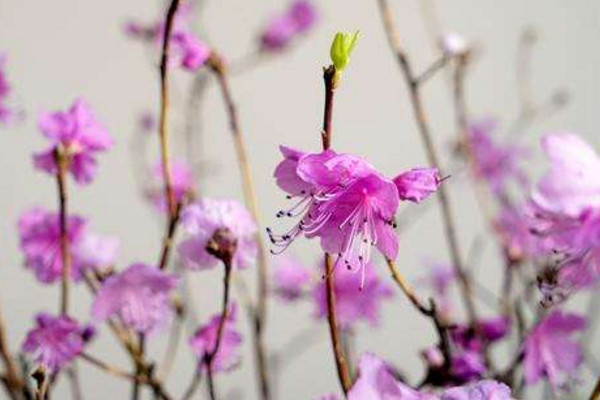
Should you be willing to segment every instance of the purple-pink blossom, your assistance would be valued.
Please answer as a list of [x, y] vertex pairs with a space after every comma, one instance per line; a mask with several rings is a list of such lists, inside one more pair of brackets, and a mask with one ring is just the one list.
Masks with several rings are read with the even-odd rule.
[[[300, 218], [298, 222], [284, 234], [276, 235], [269, 227], [268, 231], [272, 244], [280, 248], [277, 252], [283, 251], [299, 236], [303, 235], [309, 238], [319, 237], [324, 251], [334, 254], [351, 269], [363, 269], [371, 257], [372, 247], [376, 248], [389, 259], [396, 259], [398, 250], [398, 239], [394, 229], [394, 218], [401, 198], [395, 183], [381, 174], [365, 160], [357, 156], [346, 154], [338, 154], [331, 150], [313, 154], [305, 153], [285, 147], [280, 148], [285, 159], [277, 166], [274, 174], [277, 184], [288, 194], [288, 198], [295, 201], [292, 206], [277, 213], [277, 217]], [[407, 193], [423, 192], [422, 179], [403, 181], [403, 186]]]
[[400, 199], [418, 203], [424, 200], [430, 195], [437, 191], [441, 183], [441, 178], [438, 170], [434, 168], [415, 168], [401, 174], [394, 178], [394, 182], [397, 188]]
[[261, 44], [263, 49], [270, 51], [276, 51], [287, 47], [298, 35], [303, 34], [310, 30], [316, 22], [317, 18], [317, 13], [313, 4], [306, 0], [296, 0], [285, 12], [272, 18], [267, 25], [261, 35]]
[[0, 54], [0, 124], [4, 125], [14, 120], [15, 116], [17, 115], [17, 111], [9, 105], [9, 100], [12, 93], [12, 88], [7, 77], [6, 66], [7, 58], [5, 54]]
[[[235, 327], [237, 316], [237, 307], [235, 303], [229, 306], [219, 346], [211, 364], [213, 372], [226, 372], [231, 370], [237, 366], [240, 360], [239, 348], [242, 343], [242, 337]], [[206, 368], [206, 358], [213, 355], [217, 341], [217, 333], [222, 320], [222, 314], [217, 314], [212, 316], [208, 323], [199, 328], [189, 342], [201, 368]]]
[[[210, 48], [194, 33], [190, 27], [192, 7], [191, 3], [184, 3], [179, 8], [174, 18], [170, 40], [170, 55], [169, 64], [173, 66], [178, 66], [188, 71], [193, 72], [205, 65], [212, 53]], [[162, 49], [165, 32], [165, 23], [162, 19], [156, 22], [146, 24], [135, 21], [130, 21], [125, 24], [124, 29], [127, 36], [152, 44], [157, 49]]]
[[583, 361], [583, 356], [581, 347], [572, 336], [584, 330], [586, 326], [586, 319], [578, 314], [554, 310], [535, 326], [526, 339], [523, 346], [524, 358], [523, 362], [525, 379], [528, 384], [533, 384], [543, 378], [547, 378], [553, 386], [557, 386], [564, 382], [564, 378], [573, 374]]
[[252, 216], [244, 206], [234, 200], [221, 200], [205, 198], [187, 206], [182, 213], [182, 225], [187, 234], [187, 238], [179, 245], [179, 253], [187, 267], [194, 270], [200, 270], [213, 267], [219, 263], [218, 259], [206, 250], [207, 245], [215, 233], [221, 230], [226, 230], [230, 232], [237, 243], [236, 249], [233, 258], [233, 267], [244, 269], [252, 266], [256, 259], [258, 249], [256, 239], [256, 225]]
[[[58, 213], [46, 211], [40, 208], [34, 208], [20, 215], [18, 226], [21, 249], [25, 257], [25, 266], [33, 271], [40, 282], [51, 283], [60, 279], [62, 275], [63, 264], [61, 246], [60, 222]], [[84, 219], [70, 214], [67, 219], [67, 238], [71, 253], [83, 238], [86, 223]], [[80, 280], [83, 266], [76, 258], [72, 257], [71, 277], [75, 280]]]
[[29, 331], [22, 346], [23, 351], [31, 355], [36, 362], [42, 365], [51, 372], [56, 372], [68, 364], [82, 352], [85, 344], [92, 332], [89, 327], [82, 327], [74, 320], [66, 316], [61, 316], [55, 317], [47, 313], [39, 313], [36, 318], [36, 327]]
[[[334, 271], [334, 288], [338, 321], [340, 328], [345, 329], [350, 329], [358, 322], [362, 320], [373, 326], [378, 324], [382, 301], [393, 297], [394, 292], [388, 284], [377, 277], [374, 266], [370, 265], [365, 268], [364, 279], [361, 283], [361, 278], [355, 273], [339, 266]], [[313, 297], [316, 308], [316, 317], [323, 319], [327, 317], [327, 302], [325, 280], [321, 279], [313, 289]]]
[[468, 385], [450, 388], [445, 390], [441, 395], [440, 400], [514, 400], [509, 387], [503, 383], [491, 380], [482, 380]]
[[43, 114], [39, 121], [39, 128], [51, 144], [47, 150], [34, 154], [34, 162], [35, 168], [51, 174], [56, 174], [58, 170], [55, 153], [58, 152], [67, 159], [67, 169], [72, 175], [78, 184], [90, 184], [96, 174], [97, 166], [96, 155], [107, 150], [113, 145], [113, 140], [105, 129], [97, 120], [91, 109], [83, 99], [77, 99], [69, 110]]
[[307, 289], [311, 281], [311, 272], [299, 261], [290, 257], [284, 256], [279, 256], [274, 267], [273, 278], [274, 288], [277, 295], [285, 301], [292, 301], [300, 298]]
[[107, 278], [96, 295], [92, 307], [92, 316], [97, 320], [101, 321], [114, 316], [120, 317], [126, 326], [140, 333], [147, 333], [160, 328], [168, 321], [173, 312], [170, 297], [178, 284], [178, 277], [174, 275], [145, 264], [137, 263], [130, 266], [125, 270]]
[[527, 154], [526, 150], [517, 146], [495, 142], [492, 137], [492, 133], [496, 126], [496, 121], [489, 119], [485, 119], [471, 123], [468, 135], [468, 155], [471, 159], [476, 177], [486, 181], [496, 195], [505, 196], [508, 184], [512, 181], [516, 181], [519, 185], [524, 186], [527, 184], [527, 177], [519, 165], [522, 160]]
[[[176, 160], [171, 162], [170, 174], [173, 194], [176, 203], [181, 203], [190, 198], [195, 190], [195, 181], [193, 173], [190, 167], [183, 161]], [[152, 204], [160, 211], [165, 213], [168, 209], [168, 205], [165, 197], [163, 173], [162, 163], [157, 163], [152, 171], [152, 185], [145, 191]]]

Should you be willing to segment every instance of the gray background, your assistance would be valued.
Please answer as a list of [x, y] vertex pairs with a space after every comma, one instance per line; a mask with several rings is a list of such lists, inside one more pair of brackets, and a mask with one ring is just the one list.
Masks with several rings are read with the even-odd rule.
[[[139, 111], [158, 108], [158, 74], [147, 51], [122, 36], [121, 25], [128, 16], [150, 21], [158, 14], [159, 3], [147, 0], [103, 1], [65, 0], [0, 0], [0, 51], [9, 54], [8, 69], [18, 102], [28, 113], [23, 123], [0, 131], [1, 232], [0, 253], [0, 295], [13, 349], [20, 344], [37, 310], [57, 310], [57, 287], [41, 287], [22, 266], [15, 226], [19, 214], [33, 204], [56, 208], [55, 183], [45, 175], [32, 170], [31, 153], [46, 146], [35, 124], [40, 111], [66, 108], [78, 95], [86, 98], [118, 143], [111, 152], [100, 157], [100, 172], [93, 186], [71, 190], [72, 209], [89, 217], [95, 231], [117, 235], [121, 241], [120, 267], [135, 261], [153, 262], [159, 249], [160, 227], [154, 212], [141, 200], [131, 167], [130, 144]], [[316, 30], [291, 51], [231, 81], [248, 144], [263, 221], [273, 224], [275, 211], [286, 203], [270, 178], [279, 157], [277, 146], [282, 143], [305, 149], [318, 149], [322, 106], [321, 66], [327, 62], [328, 46], [335, 29], [361, 29], [362, 37], [337, 98], [335, 121], [335, 148], [363, 155], [389, 176], [425, 162], [400, 74], [386, 44], [375, 1], [328, 0], [318, 2], [322, 19]], [[539, 29], [540, 41], [534, 52], [534, 91], [537, 99], [545, 99], [557, 86], [567, 88], [574, 99], [567, 109], [527, 129], [525, 142], [534, 145], [543, 132], [570, 129], [598, 143], [600, 80], [600, 52], [596, 49], [600, 30], [600, 3], [593, 0], [438, 0], [436, 4], [443, 28], [458, 31], [477, 42], [483, 50], [469, 78], [468, 97], [473, 116], [497, 116], [506, 127], [514, 119], [518, 109], [515, 73], [516, 50], [521, 29], [530, 24]], [[414, 313], [402, 296], [386, 304], [380, 329], [374, 331], [362, 326], [357, 333], [357, 349], [373, 351], [398, 365], [414, 382], [420, 378], [421, 365], [416, 351], [436, 339], [429, 323]], [[209, 1], [200, 19], [212, 42], [229, 59], [239, 59], [255, 43], [256, 33], [270, 14], [284, 7], [284, 1]], [[210, 174], [202, 179], [202, 190], [214, 197], [241, 197], [239, 178], [221, 100], [214, 86], [209, 89], [204, 107], [203, 149]], [[280, 370], [282, 400], [309, 399], [338, 389], [324, 323], [316, 326], [318, 344]], [[401, 236], [399, 264], [413, 280], [424, 273], [423, 258], [445, 260], [447, 255], [436, 209]], [[426, 68], [435, 56], [424, 26], [418, 0], [392, 1], [407, 48], [418, 70]], [[447, 149], [454, 132], [450, 96], [442, 75], [425, 87], [425, 98], [439, 148]], [[271, 348], [276, 349], [311, 323], [312, 305], [288, 307], [273, 305], [267, 334]], [[464, 252], [483, 228], [471, 194], [457, 178], [452, 184]], [[128, 384], [105, 376], [83, 363], [80, 367], [86, 399], [128, 398]], [[220, 274], [215, 271], [192, 275], [193, 296], [202, 316], [215, 312], [218, 307]], [[188, 75], [178, 72], [173, 75], [174, 110], [173, 115], [174, 154], [184, 155], [181, 133]], [[248, 398], [255, 398], [251, 352], [246, 346], [241, 370], [217, 379], [220, 389], [244, 388]], [[96, 341], [89, 351], [127, 369], [129, 362], [105, 328], [102, 339]], [[494, 246], [489, 243], [478, 273], [480, 281], [495, 289], [500, 272]], [[175, 394], [181, 393], [192, 375], [192, 358], [181, 350], [169, 386]], [[89, 311], [89, 297], [83, 287], [77, 287], [73, 307], [77, 316], [85, 321]], [[316, 243], [300, 244], [291, 250], [312, 264], [317, 254]], [[166, 334], [152, 340], [153, 353], [160, 356]], [[65, 379], [59, 381], [56, 398], [69, 398]], [[537, 152], [531, 160], [535, 170], [541, 169], [542, 159]], [[254, 271], [246, 271], [246, 279], [254, 280]]]

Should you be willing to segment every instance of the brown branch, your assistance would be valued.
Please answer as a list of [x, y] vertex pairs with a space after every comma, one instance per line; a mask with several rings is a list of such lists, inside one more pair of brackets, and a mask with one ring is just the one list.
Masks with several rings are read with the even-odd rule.
[[387, 259], [386, 258], [387, 264], [393, 279], [398, 285], [403, 292], [416, 309], [420, 312], [426, 316], [430, 317], [434, 316], [435, 312], [434, 307], [429, 307], [424, 305], [418, 297], [411, 286], [400, 272], [395, 264], [393, 260]]
[[226, 108], [231, 132], [233, 137], [237, 159], [241, 175], [245, 202], [257, 225], [257, 232], [256, 239], [258, 243], [258, 293], [253, 315], [254, 322], [253, 327], [253, 340], [257, 372], [259, 376], [261, 393], [263, 400], [267, 400], [271, 398], [266, 352], [264, 340], [264, 331], [266, 322], [267, 312], [268, 278], [269, 279], [267, 254], [262, 231], [246, 146], [239, 121], [237, 109], [232, 96], [224, 63], [214, 51], [209, 61], [209, 66], [216, 76]]
[[169, 138], [168, 125], [169, 97], [169, 86], [168, 73], [170, 50], [171, 35], [176, 13], [180, 4], [180, 0], [172, 0], [168, 9], [166, 17], [164, 35], [162, 45], [162, 53], [160, 67], [160, 103], [159, 132], [160, 150], [163, 174], [165, 196], [167, 203], [170, 217], [174, 219], [176, 208], [175, 199], [172, 186], [171, 170], [168, 139]]
[[60, 239], [60, 246], [62, 266], [61, 294], [60, 303], [60, 312], [64, 315], [68, 314], [70, 291], [71, 259], [69, 247], [68, 228], [68, 200], [66, 184], [66, 174], [69, 160], [67, 155], [62, 153], [60, 149], [56, 148], [54, 152], [55, 161], [57, 165], [57, 185], [59, 201], [59, 217]]
[[600, 376], [597, 381], [591, 394], [590, 395], [589, 400], [599, 400], [600, 398]]
[[[389, 45], [396, 57], [408, 88], [413, 112], [426, 153], [429, 164], [441, 171], [441, 165], [426, 116], [421, 96], [420, 87], [409, 60], [403, 48], [397, 28], [393, 20], [392, 12], [387, 0], [378, 0], [379, 7]], [[437, 198], [441, 209], [445, 233], [452, 263], [458, 278], [460, 288], [470, 322], [474, 323], [476, 319], [476, 312], [472, 289], [467, 275], [464, 270], [464, 265], [460, 251], [456, 228], [453, 217], [449, 198], [446, 187], [442, 185], [439, 189]]]
[[158, 265], [159, 269], [163, 270], [167, 267], [170, 254], [172, 250], [174, 242], [174, 238], [178, 225], [180, 221], [182, 205], [181, 203], [177, 203], [175, 207], [175, 212], [169, 219], [168, 227], [164, 238], [160, 256], [159, 264]]
[[6, 370], [6, 377], [2, 380], [7, 392], [12, 399], [18, 399], [17, 393], [26, 391], [25, 385], [18, 371], [19, 371], [18, 367], [10, 352], [7, 339], [5, 323], [0, 311], [0, 356]]
[[342, 389], [346, 397], [352, 385], [352, 381], [343, 348], [340, 336], [337, 318], [335, 299], [334, 267], [332, 258], [330, 254], [325, 254], [325, 271], [327, 302], [327, 316], [332, 344], [338, 375]]

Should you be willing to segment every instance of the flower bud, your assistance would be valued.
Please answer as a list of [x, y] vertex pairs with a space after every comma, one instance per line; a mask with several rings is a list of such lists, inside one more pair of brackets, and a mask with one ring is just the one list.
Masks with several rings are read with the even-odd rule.
[[357, 43], [359, 33], [358, 31], [353, 34], [349, 34], [340, 32], [336, 33], [335, 37], [332, 44], [330, 52], [331, 59], [338, 73], [343, 71], [347, 66], [350, 60], [350, 57]]

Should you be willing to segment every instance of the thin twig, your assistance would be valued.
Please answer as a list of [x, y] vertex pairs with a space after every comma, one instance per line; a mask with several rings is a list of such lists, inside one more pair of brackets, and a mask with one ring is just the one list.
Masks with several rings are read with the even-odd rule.
[[199, 367], [195, 369], [194, 375], [191, 381], [182, 398], [182, 400], [190, 400], [193, 396], [197, 390], [200, 385], [202, 376], [202, 372], [200, 367]]
[[8, 342], [4, 320], [0, 308], [0, 356], [6, 370], [6, 379], [2, 380], [7, 392], [10, 395], [11, 399], [18, 399], [17, 393], [22, 392], [25, 388], [23, 380], [20, 376], [18, 367], [9, 350]]
[[[441, 170], [441, 166], [426, 117], [421, 96], [420, 88], [413, 72], [412, 66], [403, 48], [397, 28], [393, 19], [392, 13], [387, 0], [378, 0], [379, 7], [389, 45], [396, 57], [408, 88], [414, 115], [426, 153], [430, 165]], [[455, 270], [469, 319], [472, 324], [476, 321], [476, 311], [470, 282], [465, 272], [462, 257], [460, 251], [456, 228], [453, 217], [449, 198], [446, 187], [442, 185], [438, 192], [438, 198], [442, 214], [445, 233], [453, 266]]]
[[397, 283], [400, 288], [410, 301], [417, 309], [420, 312], [426, 316], [430, 317], [434, 315], [434, 309], [430, 307], [425, 306], [418, 297], [415, 292], [411, 285], [407, 282], [403, 275], [399, 271], [393, 260], [386, 259], [388, 267], [392, 276], [393, 280]]
[[71, 263], [71, 257], [69, 248], [68, 227], [68, 201], [66, 183], [66, 173], [69, 160], [67, 155], [62, 153], [60, 149], [56, 148], [54, 152], [55, 160], [57, 167], [57, 185], [59, 200], [59, 216], [60, 238], [60, 246], [62, 266], [61, 294], [60, 301], [60, 312], [64, 315], [68, 314], [70, 287]]
[[253, 340], [256, 363], [260, 382], [260, 389], [263, 400], [270, 400], [271, 394], [269, 383], [267, 359], [264, 338], [264, 331], [266, 322], [267, 312], [268, 278], [269, 278], [267, 254], [260, 221], [250, 166], [245, 143], [238, 117], [237, 108], [234, 102], [229, 85], [226, 68], [219, 56], [213, 52], [209, 64], [217, 79], [226, 107], [230, 128], [232, 134], [241, 175], [245, 202], [256, 223], [258, 229], [256, 237], [258, 244], [258, 293], [254, 309]]
[[162, 43], [162, 53], [160, 67], [160, 104], [159, 127], [159, 132], [160, 150], [164, 183], [165, 198], [168, 206], [168, 210], [170, 218], [174, 218], [176, 211], [175, 197], [173, 193], [168, 138], [169, 140], [168, 124], [169, 98], [169, 82], [168, 69], [169, 65], [171, 36], [176, 13], [180, 4], [180, 0], [172, 0], [166, 14], [164, 35]]

